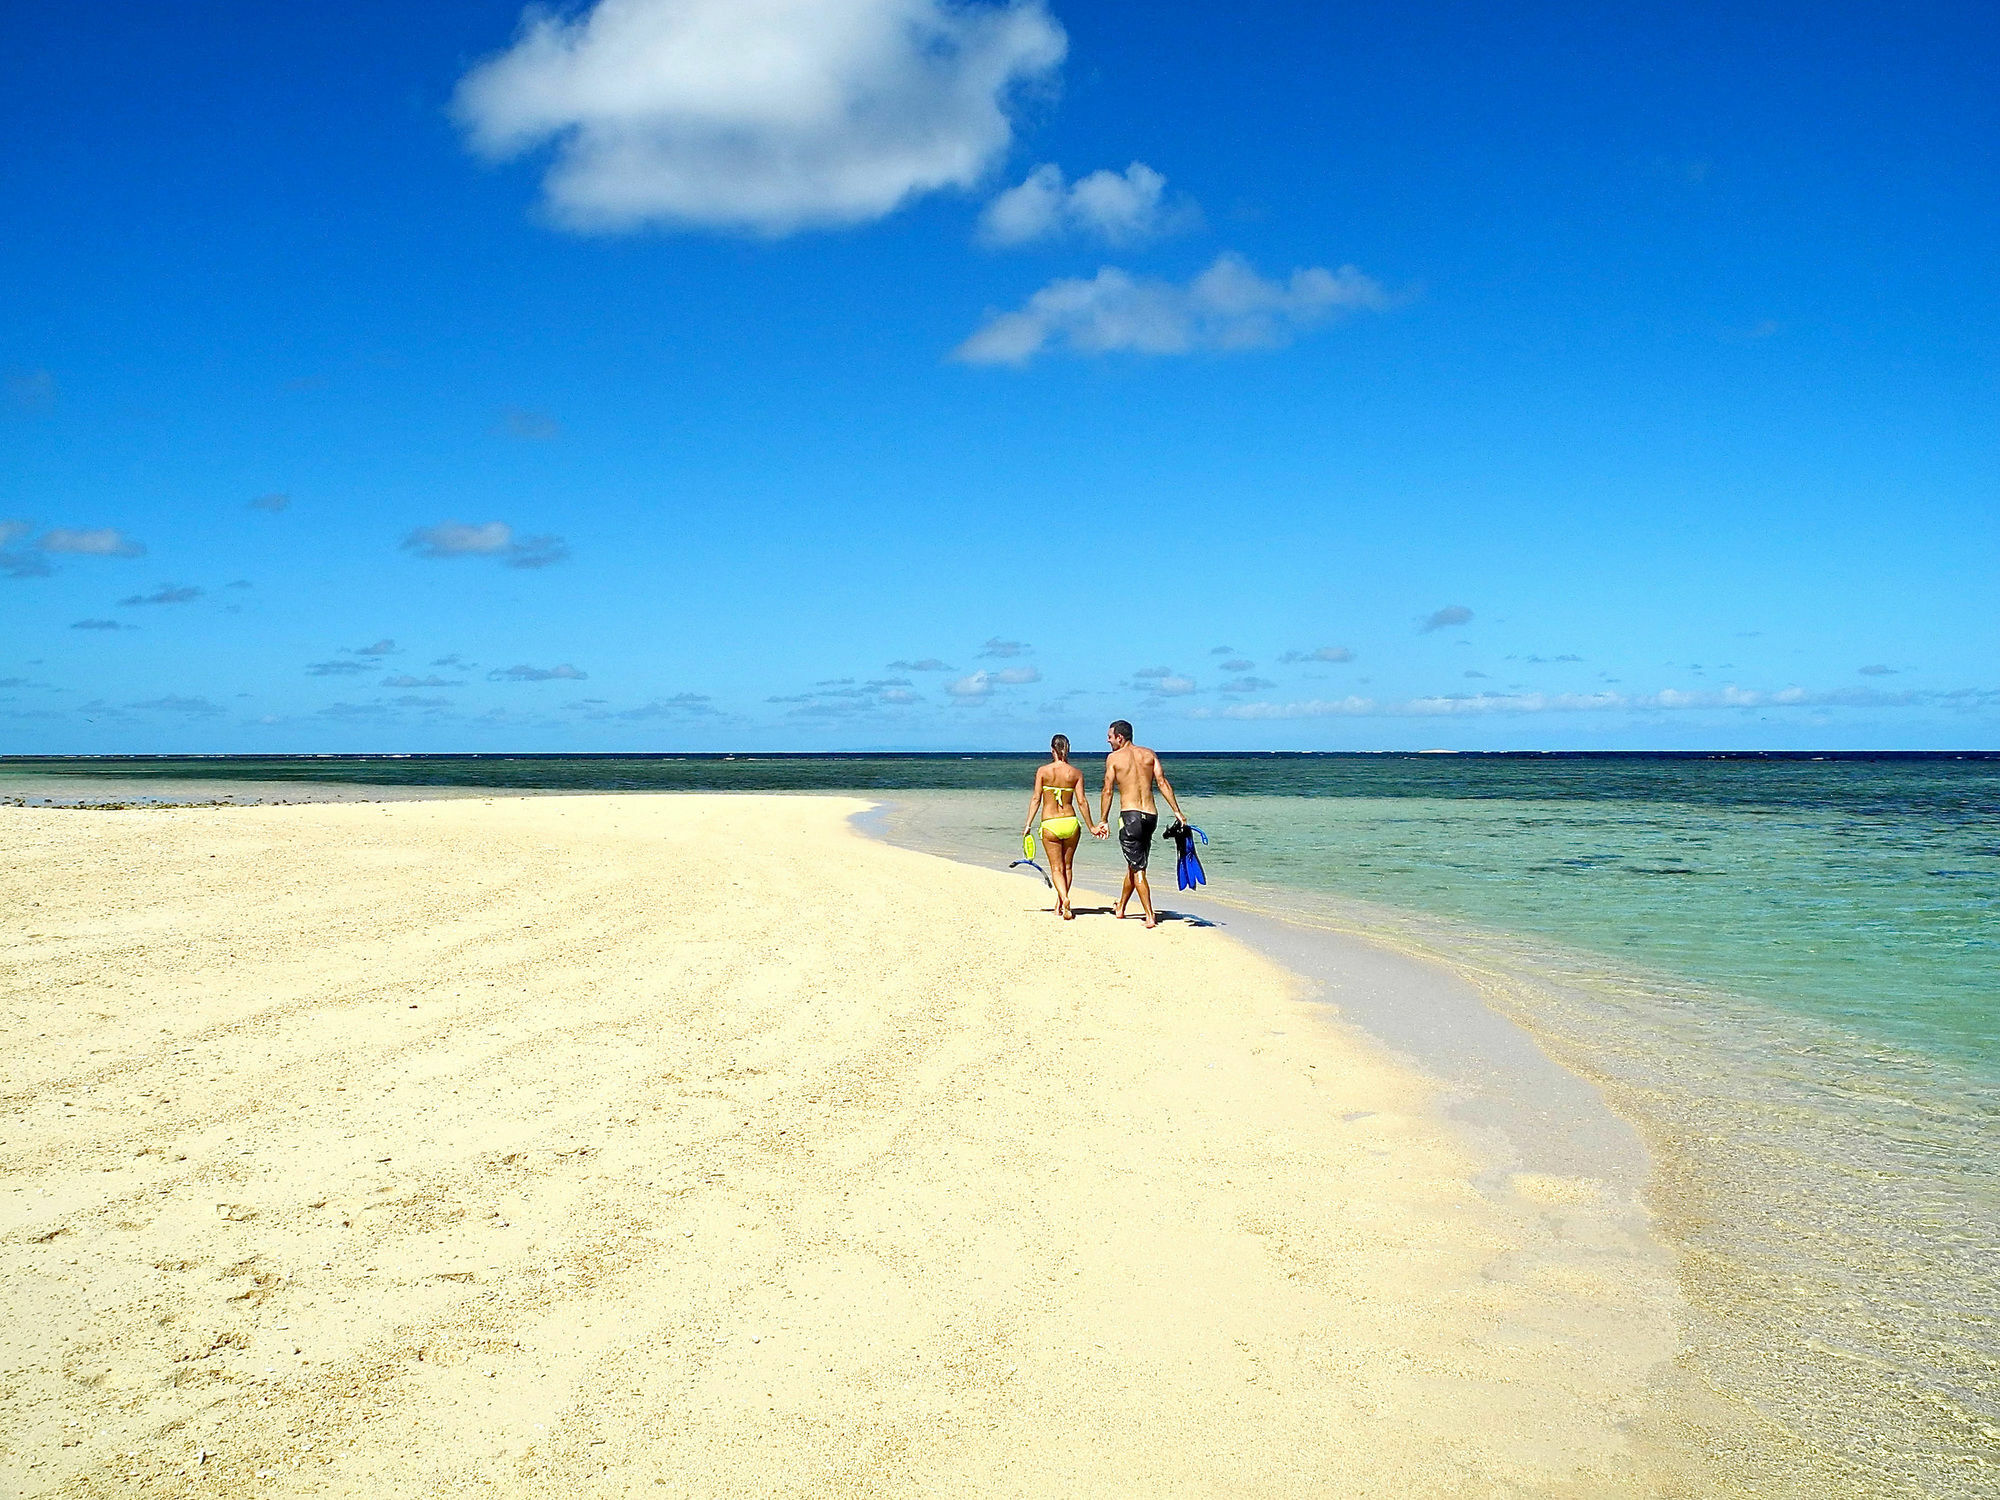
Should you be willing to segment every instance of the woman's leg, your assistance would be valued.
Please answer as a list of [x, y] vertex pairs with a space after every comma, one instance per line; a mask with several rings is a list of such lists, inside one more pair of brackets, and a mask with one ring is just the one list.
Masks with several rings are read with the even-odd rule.
[[1080, 839], [1080, 833], [1065, 840], [1045, 842], [1050, 858], [1051, 876], [1056, 888], [1058, 914], [1065, 920], [1071, 919], [1070, 895], [1073, 861]]

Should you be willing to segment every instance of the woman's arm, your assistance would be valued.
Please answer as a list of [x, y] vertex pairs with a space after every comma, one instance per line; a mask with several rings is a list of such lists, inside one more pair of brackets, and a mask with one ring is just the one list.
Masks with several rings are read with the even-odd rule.
[[1036, 815], [1043, 801], [1044, 776], [1042, 771], [1038, 769], [1034, 786], [1022, 831], [1024, 836], [1029, 833], [1035, 821]]

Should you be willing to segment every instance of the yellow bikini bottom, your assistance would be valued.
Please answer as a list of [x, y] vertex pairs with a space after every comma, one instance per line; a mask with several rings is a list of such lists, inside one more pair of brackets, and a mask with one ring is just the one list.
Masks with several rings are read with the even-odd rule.
[[1081, 827], [1078, 817], [1071, 816], [1044, 820], [1041, 825], [1041, 832], [1044, 840], [1066, 841], [1079, 835]]

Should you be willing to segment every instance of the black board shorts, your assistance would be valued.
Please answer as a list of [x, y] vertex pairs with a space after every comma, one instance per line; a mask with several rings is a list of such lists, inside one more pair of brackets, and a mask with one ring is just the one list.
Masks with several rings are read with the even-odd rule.
[[1134, 871], [1146, 870], [1158, 822], [1158, 812], [1145, 812], [1127, 809], [1121, 812], [1121, 824], [1118, 837], [1120, 845], [1129, 868]]

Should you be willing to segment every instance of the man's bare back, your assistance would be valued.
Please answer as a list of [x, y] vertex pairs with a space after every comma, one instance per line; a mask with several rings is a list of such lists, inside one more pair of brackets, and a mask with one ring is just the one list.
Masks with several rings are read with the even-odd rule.
[[1106, 737], [1112, 749], [1107, 757], [1099, 824], [1109, 823], [1114, 792], [1121, 803], [1118, 839], [1128, 867], [1115, 914], [1121, 918], [1134, 891], [1138, 892], [1148, 928], [1157, 925], [1146, 869], [1159, 818], [1153, 794], [1156, 785], [1177, 819], [1184, 817], [1156, 752], [1131, 742], [1131, 724], [1122, 720], [1113, 723]]

